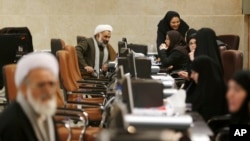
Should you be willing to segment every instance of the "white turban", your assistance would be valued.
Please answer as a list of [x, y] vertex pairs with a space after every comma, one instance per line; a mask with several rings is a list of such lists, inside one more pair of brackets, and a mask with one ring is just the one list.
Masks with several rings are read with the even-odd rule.
[[113, 29], [112, 26], [105, 24], [101, 24], [103, 25], [98, 25], [95, 29], [94, 35], [98, 34], [99, 33], [104, 31], [108, 31], [112, 32]]
[[51, 71], [57, 78], [58, 76], [59, 69], [57, 60], [52, 54], [43, 52], [36, 53], [32, 52], [34, 53], [30, 53], [24, 56], [18, 61], [16, 69], [15, 78], [15, 83], [17, 87], [19, 87], [21, 83], [22, 83], [24, 79], [29, 73], [32, 69], [41, 68], [47, 69]]

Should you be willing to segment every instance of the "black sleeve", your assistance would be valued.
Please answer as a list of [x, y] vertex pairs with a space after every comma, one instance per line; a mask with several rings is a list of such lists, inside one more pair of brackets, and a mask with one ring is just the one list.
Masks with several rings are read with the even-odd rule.
[[17, 126], [7, 126], [2, 132], [0, 137], [0, 141], [16, 141], [18, 140], [23, 141], [28, 139], [24, 136], [23, 137], [24, 133], [23, 135], [23, 130], [20, 130], [22, 129], [15, 127]]
[[176, 50], [172, 51], [169, 55], [167, 55], [165, 50], [160, 50], [161, 61], [163, 66], [164, 67], [168, 67], [177, 63], [178, 63], [178, 61], [181, 57], [182, 59], [183, 53], [180, 53], [182, 52]]
[[76, 49], [78, 60], [78, 62], [81, 68], [85, 68], [84, 67], [89, 65], [86, 63], [85, 56], [84, 58], [86, 51], [87, 53], [88, 45], [86, 40], [83, 40], [75, 47]]
[[166, 33], [164, 33], [158, 29], [157, 32], [157, 46], [156, 46], [158, 54], [160, 55], [160, 53], [159, 46], [163, 43], [165, 42], [166, 35], [164, 34]]

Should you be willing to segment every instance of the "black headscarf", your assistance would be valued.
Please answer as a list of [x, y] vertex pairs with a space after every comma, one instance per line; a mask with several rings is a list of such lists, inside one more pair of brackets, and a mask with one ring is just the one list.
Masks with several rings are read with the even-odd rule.
[[170, 25], [170, 21], [171, 21], [173, 17], [178, 17], [180, 20], [180, 25], [177, 31], [180, 32], [180, 33], [183, 37], [184, 39], [186, 32], [189, 28], [188, 24], [180, 18], [180, 16], [177, 12], [173, 11], [168, 11], [163, 19], [158, 23], [157, 40], [157, 48], [159, 53], [159, 48], [158, 48], [163, 42], [164, 44], [166, 34], [168, 31], [173, 30]]
[[220, 53], [220, 51], [216, 41], [217, 39], [216, 35], [214, 31], [215, 30], [213, 30], [209, 28], [200, 28], [202, 29], [198, 30], [196, 37], [196, 40], [197, 48], [196, 48], [194, 56], [197, 57], [201, 55], [206, 55], [212, 58], [220, 67], [222, 74], [223, 72], [223, 68]]
[[192, 103], [192, 106], [193, 110], [198, 112], [203, 116], [205, 120], [207, 120], [214, 116], [225, 114], [226, 110], [226, 99], [225, 95], [226, 89], [222, 75], [220, 69], [218, 65], [214, 60], [207, 56], [203, 55], [200, 56], [195, 58], [195, 59], [191, 65], [191, 69], [199, 74], [198, 78], [198, 82], [195, 89], [193, 94], [189, 95], [187, 95], [187, 100], [185, 100], [189, 103]]
[[188, 52], [190, 52], [189, 43], [191, 39], [196, 39], [197, 30], [196, 30], [192, 28], [188, 30], [186, 35], [186, 39], [187, 47]]
[[247, 95], [239, 111], [235, 113], [232, 113], [232, 116], [231, 123], [236, 124], [249, 124], [250, 118], [249, 108], [250, 96], [250, 86], [249, 88], [250, 80], [250, 72], [248, 71], [240, 71], [235, 73], [231, 80], [233, 80], [238, 84], [246, 91]]

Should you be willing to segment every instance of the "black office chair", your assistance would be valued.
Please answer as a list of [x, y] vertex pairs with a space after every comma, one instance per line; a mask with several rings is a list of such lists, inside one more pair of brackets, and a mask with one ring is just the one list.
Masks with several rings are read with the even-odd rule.
[[217, 36], [219, 40], [223, 42], [227, 45], [227, 49], [234, 50], [238, 50], [239, 46], [240, 38], [238, 35], [219, 35]]
[[224, 115], [222, 116], [217, 116], [213, 117], [210, 119], [209, 119], [207, 123], [208, 125], [212, 130], [215, 134], [217, 134], [221, 131], [220, 130], [226, 127], [229, 127], [230, 123], [231, 116], [229, 115]]
[[87, 39], [85, 38], [87, 37], [83, 36], [78, 35], [76, 38], [77, 42], [78, 45], [81, 41]]
[[63, 50], [65, 46], [65, 42], [61, 39], [56, 39], [52, 38], [51, 41], [51, 52], [56, 58], [56, 52], [60, 50]]

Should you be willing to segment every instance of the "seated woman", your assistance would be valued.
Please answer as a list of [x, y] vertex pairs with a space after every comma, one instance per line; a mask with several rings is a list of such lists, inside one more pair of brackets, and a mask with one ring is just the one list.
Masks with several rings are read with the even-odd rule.
[[188, 24], [183, 20], [181, 19], [179, 14], [177, 12], [173, 11], [168, 11], [163, 19], [158, 23], [157, 38], [157, 50], [159, 55], [159, 51], [158, 47], [165, 41], [165, 36], [167, 32], [171, 30], [175, 30], [179, 32], [183, 37], [184, 38], [186, 33], [189, 28]]
[[194, 59], [194, 53], [197, 45], [196, 44], [196, 37], [197, 31], [195, 29], [191, 28], [192, 29], [188, 30], [186, 37], [187, 47], [189, 54], [190, 61], [193, 61]]
[[[187, 66], [187, 70], [178, 72], [178, 75], [182, 78], [189, 81], [190, 79], [189, 75], [190, 73], [190, 65], [191, 63], [194, 59], [194, 54], [196, 47], [196, 37], [197, 31], [194, 29], [192, 28], [187, 31], [186, 39], [187, 45], [187, 49], [189, 57], [189, 62]], [[186, 86], [189, 84], [185, 84]]]
[[212, 58], [219, 66], [223, 74], [223, 68], [221, 59], [219, 46], [217, 44], [217, 37], [215, 31], [210, 28], [200, 28], [202, 29], [198, 30], [196, 37], [196, 45], [197, 45], [196, 49], [194, 53], [194, 58], [199, 56], [202, 55], [206, 55]]
[[191, 79], [193, 79], [196, 84], [196, 86], [193, 93], [189, 94], [187, 94], [186, 101], [187, 103], [191, 103], [193, 111], [196, 111], [201, 114], [206, 121], [212, 117], [214, 116], [221, 115], [226, 113], [226, 100], [225, 96], [226, 88], [224, 84], [223, 76], [222, 75], [220, 69], [218, 65], [214, 60], [207, 56], [203, 55], [200, 56], [195, 58], [191, 65]]
[[234, 124], [249, 124], [250, 122], [250, 112], [249, 108], [250, 100], [250, 86], [249, 88], [250, 80], [250, 72], [248, 71], [239, 71], [241, 72], [237, 72], [228, 83], [228, 89], [226, 99], [227, 97], [228, 105], [228, 109], [231, 114], [231, 123]]
[[[227, 99], [228, 105], [228, 109], [230, 113], [230, 116], [226, 115], [215, 117], [209, 122], [209, 125], [216, 135], [216, 140], [220, 140], [227, 141], [229, 140], [229, 134], [230, 130], [229, 128], [230, 124], [249, 124], [250, 122], [250, 111], [249, 107], [250, 101], [250, 86], [249, 88], [250, 80], [250, 71], [240, 71], [235, 73], [233, 77], [229, 80], [228, 85], [228, 89], [226, 97]], [[213, 125], [212, 127], [210, 126]]]
[[188, 58], [187, 51], [185, 47], [185, 42], [183, 38], [179, 32], [174, 30], [167, 32], [166, 37], [165, 43], [162, 43], [159, 48], [160, 52], [161, 59], [162, 65], [165, 68], [171, 68], [170, 71], [177, 70], [185, 70], [189, 59]]

